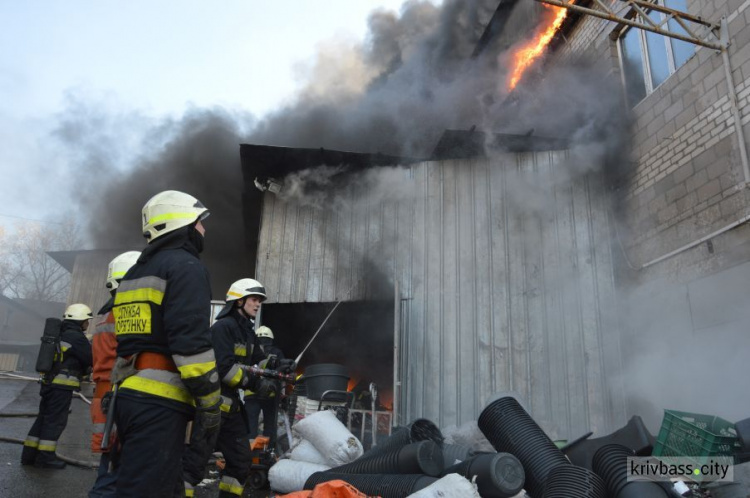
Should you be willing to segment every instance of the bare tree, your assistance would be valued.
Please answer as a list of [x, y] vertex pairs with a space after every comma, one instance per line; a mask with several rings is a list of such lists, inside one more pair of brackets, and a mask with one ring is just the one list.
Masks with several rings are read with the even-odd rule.
[[70, 282], [70, 273], [46, 253], [51, 251], [71, 250], [80, 246], [79, 229], [73, 223], [55, 224], [34, 223], [15, 226], [12, 231], [0, 227], [0, 292], [8, 297], [15, 298], [27, 298], [36, 300], [65, 302]]

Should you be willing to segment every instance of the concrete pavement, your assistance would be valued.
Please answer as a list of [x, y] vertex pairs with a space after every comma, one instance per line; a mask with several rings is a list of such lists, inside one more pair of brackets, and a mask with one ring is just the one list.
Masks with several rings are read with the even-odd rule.
[[[0, 442], [0, 498], [35, 498], [43, 496], [72, 498], [85, 497], [96, 479], [96, 470], [69, 465], [63, 470], [40, 469], [19, 465], [22, 445]], [[89, 405], [74, 396], [72, 403], [68, 424], [58, 443], [58, 454], [86, 462], [96, 463], [100, 457], [90, 451], [91, 423], [89, 413]], [[0, 382], [0, 415], [7, 414], [37, 413], [39, 402], [39, 384], [31, 381], [9, 380], [2, 378]], [[20, 439], [24, 439], [34, 421], [34, 417], [0, 417], [0, 436]], [[218, 496], [218, 480], [208, 486], [196, 488], [195, 498], [212, 498]], [[268, 491], [252, 492], [246, 489], [244, 497], [259, 498], [270, 496]], [[90, 400], [93, 389], [92, 384], [84, 384], [83, 392]], [[208, 477], [216, 478], [215, 467], [206, 470], [213, 473]]]

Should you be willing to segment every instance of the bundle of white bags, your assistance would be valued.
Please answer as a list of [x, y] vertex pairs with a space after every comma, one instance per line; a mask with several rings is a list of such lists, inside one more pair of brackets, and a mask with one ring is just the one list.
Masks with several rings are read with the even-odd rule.
[[354, 461], [362, 455], [364, 451], [361, 443], [336, 417], [330, 409], [311, 414], [298, 422], [293, 426], [293, 435], [294, 439], [289, 459], [282, 459], [270, 468], [268, 477], [272, 488], [278, 492], [287, 493], [302, 490], [306, 481], [313, 473], [322, 471]]
[[[352, 462], [363, 455], [363, 448], [361, 443], [336, 417], [332, 411], [324, 410], [310, 415], [299, 421], [293, 428], [294, 439], [289, 457], [280, 460], [270, 468], [268, 475], [271, 488], [277, 492], [288, 493], [302, 490], [306, 481], [313, 473], [323, 471]], [[412, 494], [410, 498], [462, 498], [479, 497], [474, 484], [458, 474], [449, 474], [426, 488]]]

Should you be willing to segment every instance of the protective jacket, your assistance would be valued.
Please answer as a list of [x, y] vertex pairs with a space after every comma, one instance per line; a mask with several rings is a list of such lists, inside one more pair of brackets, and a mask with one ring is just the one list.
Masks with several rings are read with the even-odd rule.
[[239, 400], [238, 389], [255, 385], [257, 379], [248, 375], [242, 367], [255, 364], [263, 359], [262, 353], [257, 345], [257, 339], [254, 333], [252, 320], [242, 316], [235, 307], [230, 312], [216, 321], [211, 328], [213, 342], [219, 374], [221, 381], [222, 411], [229, 413], [239, 410]]
[[[92, 341], [93, 362], [92, 377], [96, 384], [94, 395], [90, 409], [93, 427], [92, 433], [91, 448], [92, 452], [101, 452], [101, 445], [106, 421], [106, 417], [101, 408], [102, 397], [111, 389], [110, 375], [115, 361], [117, 343], [114, 331], [115, 327], [114, 316], [111, 311], [115, 298], [111, 298], [98, 313], [102, 318], [96, 325]], [[114, 440], [114, 430], [111, 435]], [[111, 441], [110, 447], [114, 446]]]
[[119, 395], [133, 397], [192, 413], [192, 406], [209, 407], [218, 404], [220, 393], [218, 375], [209, 332], [211, 295], [208, 272], [199, 259], [199, 249], [186, 227], [163, 236], [148, 245], [136, 263], [123, 278], [116, 292], [113, 310], [118, 357], [132, 361], [138, 372], [121, 382]]
[[64, 319], [61, 326], [60, 343], [60, 349], [56, 356], [52, 370], [43, 377], [43, 384], [48, 384], [56, 388], [71, 390], [79, 390], [82, 377], [92, 365], [92, 353], [91, 346], [79, 323]]

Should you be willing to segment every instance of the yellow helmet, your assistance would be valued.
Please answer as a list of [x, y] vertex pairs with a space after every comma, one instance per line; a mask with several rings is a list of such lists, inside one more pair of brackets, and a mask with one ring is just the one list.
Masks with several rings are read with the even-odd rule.
[[63, 319], [67, 320], [80, 321], [84, 321], [93, 318], [92, 312], [90, 308], [84, 304], [77, 303], [69, 305], [63, 314]]
[[139, 251], [128, 251], [117, 256], [109, 263], [106, 284], [106, 288], [113, 290], [119, 286], [119, 282], [130, 268], [136, 263], [141, 254]]
[[242, 298], [248, 296], [253, 295], [260, 296], [264, 301], [266, 298], [265, 289], [261, 283], [256, 280], [248, 278], [244, 278], [237, 281], [232, 284], [227, 292], [225, 301], [228, 303]]
[[274, 339], [274, 336], [272, 331], [269, 327], [265, 326], [259, 326], [255, 333], [257, 337], [264, 337], [272, 339]]
[[168, 190], [155, 195], [145, 204], [142, 210], [143, 235], [150, 242], [163, 235], [207, 217], [209, 213], [208, 209], [196, 198], [183, 192]]

